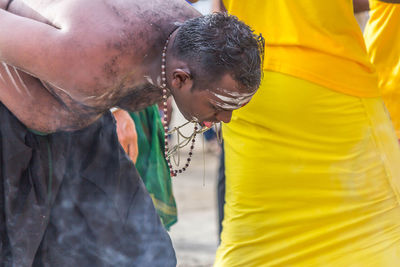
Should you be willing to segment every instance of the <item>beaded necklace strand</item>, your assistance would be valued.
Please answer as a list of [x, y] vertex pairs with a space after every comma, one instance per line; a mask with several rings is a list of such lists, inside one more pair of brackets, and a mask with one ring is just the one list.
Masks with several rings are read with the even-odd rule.
[[[183, 168], [178, 169], [174, 169], [172, 165], [171, 160], [172, 153], [170, 153], [168, 143], [168, 135], [174, 131], [169, 132], [167, 122], [168, 121], [167, 94], [168, 90], [167, 90], [166, 67], [166, 56], [167, 48], [172, 32], [167, 39], [162, 52], [161, 73], [162, 83], [161, 87], [162, 91], [163, 111], [164, 140], [165, 144], [165, 150], [164, 155], [166, 159], [172, 177], [178, 176], [176, 175], [185, 171], [188, 167], [191, 161], [191, 158], [193, 154], [193, 151], [198, 128], [196, 123], [194, 127], [194, 131], [192, 135], [188, 137], [184, 136], [180, 133], [179, 128], [174, 128], [174, 130], [178, 132], [178, 138], [180, 135], [185, 138], [187, 142], [184, 146], [188, 144], [191, 140], [191, 144], [187, 159], [185, 164]], [[182, 147], [178, 139], [178, 146], [174, 149], [175, 151]]]
[[[187, 122], [180, 126], [176, 127], [169, 131], [167, 122], [168, 120], [168, 108], [167, 106], [168, 92], [166, 74], [166, 55], [167, 49], [172, 32], [168, 37], [165, 43], [164, 47], [162, 51], [161, 74], [162, 83], [160, 87], [161, 87], [162, 91], [163, 111], [163, 117], [162, 121], [164, 129], [164, 139], [165, 145], [164, 152], [164, 156], [167, 162], [172, 177], [175, 177], [179, 173], [186, 171], [190, 164], [192, 156], [197, 134], [201, 134], [208, 130], [213, 126], [217, 127], [215, 123], [209, 127], [204, 127], [200, 128], [197, 126], [198, 122], [194, 121]], [[180, 160], [180, 155], [179, 150], [189, 144], [191, 143], [187, 158], [184, 167], [178, 169], [174, 169], [171, 161], [171, 157], [175, 159], [173, 156], [177, 151], [178, 157], [178, 164], [176, 161], [175, 163], [178, 167]], [[189, 136], [183, 135], [180, 129], [190, 123], [194, 123], [194, 128], [193, 133]], [[168, 140], [168, 136], [176, 131], [178, 140], [176, 145], [171, 149], [169, 149]], [[217, 138], [220, 142], [219, 134], [217, 132]], [[179, 141], [181, 137], [184, 141]], [[204, 154], [204, 148], [203, 151]]]

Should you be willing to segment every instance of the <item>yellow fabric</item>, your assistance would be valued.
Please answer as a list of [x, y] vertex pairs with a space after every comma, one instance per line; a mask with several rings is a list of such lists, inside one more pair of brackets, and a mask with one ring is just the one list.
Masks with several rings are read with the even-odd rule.
[[276, 72], [265, 71], [262, 86], [248, 105], [234, 113], [231, 123], [223, 126], [226, 157], [226, 201], [221, 244], [217, 252], [215, 266], [307, 266], [332, 266], [389, 267], [400, 266], [400, 152], [393, 128], [380, 98], [362, 98], [345, 95], [307, 81]]
[[370, 6], [371, 10], [370, 15], [370, 19], [365, 29], [364, 33], [368, 51], [371, 61], [376, 67], [378, 75], [379, 85], [385, 102], [391, 115], [397, 134], [400, 139], [400, 4], [393, 4], [376, 1], [371, 1]]
[[346, 94], [363, 97], [374, 97], [379, 95], [376, 85], [376, 74], [365, 53], [365, 46], [361, 31], [353, 14], [352, 0], [245, 0], [224, 0], [225, 6], [229, 12], [237, 16], [251, 26], [257, 33], [261, 32], [266, 40], [265, 60], [264, 69], [285, 73], [308, 80]]

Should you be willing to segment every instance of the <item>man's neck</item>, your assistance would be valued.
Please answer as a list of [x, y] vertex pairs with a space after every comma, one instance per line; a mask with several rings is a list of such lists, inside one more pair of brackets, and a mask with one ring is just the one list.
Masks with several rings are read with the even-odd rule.
[[[171, 31], [173, 32], [167, 33], [169, 34], [165, 36], [161, 46], [158, 45], [159, 48], [156, 53], [151, 62], [149, 62], [148, 76], [150, 79], [150, 83], [159, 87], [161, 87], [162, 83], [162, 74], [161, 76], [162, 68], [162, 64], [163, 50], [167, 42], [167, 40], [169, 40], [168, 45], [166, 51], [166, 58], [167, 62], [165, 67], [169, 69], [168, 63], [168, 59], [172, 59], [172, 46], [179, 28], [177, 26], [176, 28]], [[168, 83], [167, 85], [168, 88]], [[167, 81], [168, 82], [168, 78]]]

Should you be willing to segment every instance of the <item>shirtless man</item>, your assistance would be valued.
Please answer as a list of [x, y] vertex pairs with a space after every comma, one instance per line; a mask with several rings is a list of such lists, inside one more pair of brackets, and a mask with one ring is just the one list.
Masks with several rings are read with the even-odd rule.
[[[180, 32], [178, 25], [189, 19], [199, 17], [199, 13], [182, 1], [88, 1], [28, 1], [14, 0], [9, 7], [9, 12], [0, 9], [0, 59], [3, 63], [0, 70], [2, 78], [0, 100], [22, 122], [29, 128], [44, 132], [80, 129], [95, 121], [108, 109], [116, 106], [129, 110], [139, 110], [162, 99], [161, 62], [163, 48], [170, 33], [172, 33], [166, 56], [166, 73], [167, 85], [180, 110], [188, 120], [229, 122], [232, 110], [239, 108], [234, 96], [239, 95], [246, 103], [258, 87], [260, 74], [258, 62], [253, 60], [259, 59], [256, 41], [248, 30], [242, 25], [242, 29], [236, 31], [237, 36], [232, 35], [225, 38], [222, 34], [225, 28], [234, 23], [234, 19], [220, 15], [208, 16], [186, 26], [186, 32]], [[196, 45], [196, 38], [201, 38], [189, 31], [192, 26], [208, 28], [207, 22], [222, 28], [216, 31], [220, 47], [204, 47], [205, 43]], [[239, 58], [244, 60], [242, 69], [229, 64], [229, 52], [244, 54]], [[219, 56], [218, 61], [210, 62], [215, 56]], [[9, 79], [10, 74], [19, 79]], [[216, 38], [210, 35], [202, 38]]]
[[[133, 165], [128, 159], [119, 145], [113, 120], [108, 110], [115, 107], [134, 111], [157, 102], [171, 94], [185, 117], [200, 123], [221, 121], [229, 122], [233, 110], [239, 108], [248, 102], [259, 86], [261, 74], [261, 60], [258, 40], [248, 27], [233, 17], [221, 14], [203, 17], [183, 0], [164, 1], [160, 0], [117, 1], [113, 0], [69, 1], [0, 0], [0, 181], [0, 262], [8, 266], [176, 266], [176, 261], [171, 242], [161, 223]], [[164, 45], [166, 65], [161, 67]]]

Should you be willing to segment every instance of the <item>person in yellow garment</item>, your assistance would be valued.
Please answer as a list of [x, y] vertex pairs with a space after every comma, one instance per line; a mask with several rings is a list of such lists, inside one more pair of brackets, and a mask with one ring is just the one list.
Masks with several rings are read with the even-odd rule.
[[387, 267], [400, 266], [400, 152], [395, 134], [378, 89], [376, 71], [369, 61], [361, 31], [354, 17], [352, 0], [321, 1], [317, 0], [247, 0], [225, 0], [224, 4], [229, 13], [237, 16], [263, 35], [266, 41], [263, 83], [253, 99], [247, 106], [233, 113], [231, 123], [223, 125], [226, 159], [226, 200], [221, 243], [216, 253], [215, 266], [372, 266]]
[[400, 0], [379, 1], [375, 0], [370, 0], [370, 18], [365, 29], [364, 35], [367, 46], [368, 53], [372, 62], [376, 67], [379, 78], [379, 87], [382, 93], [384, 101], [388, 109], [398, 137], [400, 140]]

